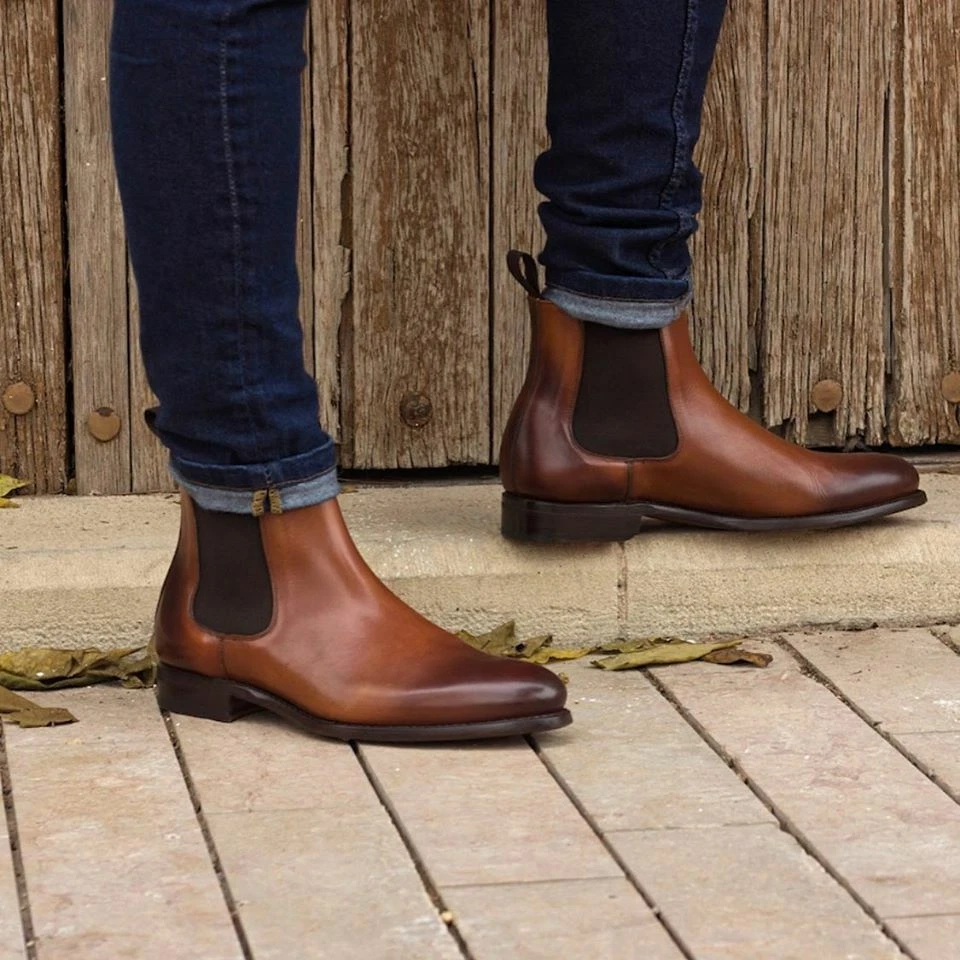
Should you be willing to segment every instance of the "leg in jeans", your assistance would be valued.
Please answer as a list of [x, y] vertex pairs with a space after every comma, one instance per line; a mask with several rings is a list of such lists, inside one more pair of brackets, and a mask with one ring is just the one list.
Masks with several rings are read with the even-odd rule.
[[114, 152], [140, 306], [143, 357], [159, 405], [147, 418], [170, 452], [175, 477], [199, 504], [215, 510], [250, 513], [256, 491], [277, 491], [282, 509], [319, 502], [337, 495], [334, 444], [319, 425], [316, 387], [303, 366], [295, 251], [300, 130], [300, 85], [306, 0], [266, 2], [231, 0], [117, 0], [113, 24], [110, 77]]
[[707, 80], [724, 12], [725, 0], [547, 0], [550, 62], [547, 122], [552, 144], [536, 163], [535, 181], [546, 200], [539, 209], [548, 238], [540, 260], [546, 268], [546, 288], [541, 292], [535, 263], [523, 254], [511, 253], [511, 269], [529, 293], [533, 320], [532, 353], [527, 380], [505, 430], [500, 459], [504, 485], [503, 532], [510, 537], [537, 540], [617, 540], [635, 535], [651, 518], [692, 525], [745, 530], [833, 527], [868, 520], [924, 503], [915, 469], [897, 457], [866, 454], [835, 456], [806, 451], [778, 439], [728, 405], [702, 372], [690, 344], [686, 309], [692, 295], [688, 244], [701, 205], [700, 176], [693, 161]]
[[677, 318], [689, 302], [691, 289], [688, 239], [695, 229], [701, 202], [700, 175], [693, 161], [693, 150], [699, 136], [703, 98], [727, 0], [604, 0], [588, 4], [573, 0], [548, 0], [550, 69], [547, 115], [551, 146], [538, 160], [534, 174], [538, 190], [548, 198], [539, 211], [548, 236], [541, 260], [546, 268], [547, 298], [582, 317], [629, 328], [662, 327]]
[[139, 295], [143, 352], [149, 380], [160, 401], [148, 419], [167, 448], [182, 492], [181, 538], [159, 601], [155, 628], [161, 705], [175, 711], [227, 721], [266, 707], [316, 733], [345, 739], [430, 740], [512, 735], [550, 729], [569, 723], [563, 685], [547, 669], [481, 654], [415, 613], [386, 589], [364, 563], [345, 528], [338, 506], [333, 444], [317, 423], [317, 389], [303, 368], [295, 248], [303, 30], [307, 0], [116, 0], [111, 45], [110, 88], [116, 166]]

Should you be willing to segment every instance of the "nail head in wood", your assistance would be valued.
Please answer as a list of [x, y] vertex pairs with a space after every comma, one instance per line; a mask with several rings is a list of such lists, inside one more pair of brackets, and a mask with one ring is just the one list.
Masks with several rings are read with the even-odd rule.
[[3, 392], [2, 401], [4, 408], [13, 415], [23, 415], [31, 411], [35, 405], [35, 395], [33, 389], [26, 383], [21, 381], [10, 384]]
[[812, 389], [812, 401], [814, 406], [818, 411], [826, 413], [835, 411], [840, 404], [843, 394], [841, 383], [831, 379], [823, 379], [816, 383]]
[[422, 428], [432, 419], [432, 403], [429, 397], [420, 393], [409, 392], [402, 397], [400, 403], [400, 415], [404, 423], [413, 428]]
[[952, 371], [943, 378], [941, 385], [941, 391], [943, 396], [948, 402], [955, 403], [960, 403], [960, 371]]
[[101, 407], [91, 412], [87, 420], [88, 431], [99, 442], [106, 443], [116, 438], [120, 432], [122, 424], [121, 417], [110, 407]]

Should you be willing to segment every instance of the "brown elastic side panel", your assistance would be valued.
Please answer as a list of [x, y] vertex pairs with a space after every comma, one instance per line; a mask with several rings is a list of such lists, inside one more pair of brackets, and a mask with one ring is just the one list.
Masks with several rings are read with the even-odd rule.
[[194, 602], [194, 619], [209, 630], [227, 634], [254, 635], [263, 632], [271, 623], [273, 612], [272, 586], [260, 532], [260, 521], [255, 516], [208, 511], [195, 505], [199, 562], [199, 583]]
[[600, 455], [624, 458], [656, 458], [670, 456], [677, 448], [678, 436], [669, 398], [665, 363], [660, 330], [626, 330], [584, 321], [584, 348], [581, 380], [573, 417], [573, 433], [582, 448]]

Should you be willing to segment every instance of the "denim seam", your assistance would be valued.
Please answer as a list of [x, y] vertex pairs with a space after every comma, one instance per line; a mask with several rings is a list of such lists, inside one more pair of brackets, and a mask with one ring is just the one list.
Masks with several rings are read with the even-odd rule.
[[[253, 446], [259, 461], [264, 459], [259, 435], [253, 415], [247, 381], [244, 348], [247, 341], [247, 323], [242, 307], [242, 283], [243, 237], [239, 198], [237, 187], [235, 155], [231, 134], [231, 118], [229, 106], [228, 45], [231, 10], [229, 2], [225, 5], [220, 21], [224, 33], [219, 46], [219, 60], [221, 125], [224, 149], [224, 157], [232, 219], [233, 263], [233, 289], [234, 309], [238, 324], [236, 352], [240, 386], [243, 402], [253, 441]], [[268, 486], [271, 479], [268, 470], [264, 475]]]
[[683, 120], [683, 105], [688, 93], [698, 19], [698, 0], [686, 0], [687, 15], [683, 43], [681, 66], [671, 109], [674, 124], [675, 138], [674, 158], [670, 176], [660, 194], [659, 203], [660, 209], [672, 212], [676, 217], [676, 224], [673, 234], [652, 247], [649, 258], [652, 265], [659, 269], [665, 279], [671, 279], [662, 266], [662, 256], [665, 248], [683, 233], [685, 222], [683, 213], [672, 206], [674, 194], [680, 182], [684, 156], [687, 151], [689, 137]]

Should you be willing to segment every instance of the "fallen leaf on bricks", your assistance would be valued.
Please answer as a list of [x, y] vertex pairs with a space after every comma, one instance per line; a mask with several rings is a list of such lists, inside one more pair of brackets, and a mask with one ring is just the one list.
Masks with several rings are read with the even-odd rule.
[[485, 634], [474, 635], [466, 631], [460, 631], [456, 634], [460, 639], [477, 649], [495, 655], [516, 658], [527, 659], [540, 653], [544, 647], [548, 647], [552, 640], [550, 634], [522, 640], [516, 636], [515, 621], [508, 621]]
[[0, 654], [0, 686], [12, 690], [47, 690], [90, 685], [117, 679], [124, 687], [139, 688], [153, 686], [156, 673], [156, 657], [147, 646], [109, 650], [89, 649], [69, 650], [38, 648]]
[[766, 667], [773, 661], [773, 655], [765, 653], [748, 651], [738, 647], [719, 649], [707, 654], [702, 658], [707, 662], [726, 665], [745, 664], [750, 664], [757, 667]]
[[24, 728], [33, 728], [75, 723], [76, 719], [67, 709], [43, 707], [0, 686], [0, 717], [3, 721], [19, 725]]
[[654, 644], [648, 648], [591, 661], [592, 665], [605, 670], [622, 670], [659, 665], [688, 662], [702, 659], [716, 651], [736, 646], [741, 640], [722, 641], [707, 643], [691, 643], [675, 640]]
[[22, 480], [6, 475], [0, 474], [0, 508], [11, 508], [20, 506], [12, 500], [7, 498], [7, 495], [13, 491], [24, 487], [28, 485], [29, 481]]
[[657, 637], [610, 641], [574, 648], [552, 646], [553, 636], [545, 635], [525, 640], [518, 639], [514, 621], [508, 621], [485, 634], [475, 635], [462, 630], [456, 635], [475, 648], [494, 655], [520, 659], [542, 665], [557, 661], [574, 660], [597, 654], [615, 654], [590, 662], [595, 666], [608, 670], [620, 670], [706, 659], [736, 647], [737, 659], [715, 659], [714, 663], [752, 663], [758, 666], [766, 666], [772, 658], [767, 654], [756, 654], [739, 648], [742, 638], [728, 640], [693, 643], [677, 637]]

